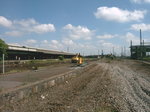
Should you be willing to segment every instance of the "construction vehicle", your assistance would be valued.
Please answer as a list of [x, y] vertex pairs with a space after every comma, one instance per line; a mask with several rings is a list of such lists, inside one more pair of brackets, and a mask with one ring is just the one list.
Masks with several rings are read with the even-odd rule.
[[80, 54], [80, 52], [78, 55], [78, 52], [73, 58], [72, 56], [71, 62], [73, 63], [77, 63], [75, 64], [79, 65], [83, 64], [83, 58]]

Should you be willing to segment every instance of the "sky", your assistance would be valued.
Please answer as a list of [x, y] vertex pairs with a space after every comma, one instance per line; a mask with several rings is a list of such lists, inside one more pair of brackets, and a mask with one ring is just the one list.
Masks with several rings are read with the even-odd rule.
[[0, 38], [4, 40], [8, 44], [15, 45], [32, 47], [44, 49], [62, 51], [66, 51], [74, 53], [80, 53], [83, 55], [90, 55], [101, 54], [103, 49], [104, 54], [113, 53], [117, 55], [121, 54], [122, 50], [124, 50], [126, 55], [130, 55], [129, 48], [131, 39], [134, 45], [141, 43], [139, 42], [140, 28], [142, 31], [142, 37], [145, 43], [150, 42], [150, 0], [0, 0]]

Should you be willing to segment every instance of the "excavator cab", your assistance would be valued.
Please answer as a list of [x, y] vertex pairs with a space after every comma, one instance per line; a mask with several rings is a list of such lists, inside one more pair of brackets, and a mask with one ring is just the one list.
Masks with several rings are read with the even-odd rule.
[[79, 54], [81, 53], [77, 54], [71, 59], [72, 64], [73, 63], [75, 63], [79, 65], [83, 64], [83, 57]]

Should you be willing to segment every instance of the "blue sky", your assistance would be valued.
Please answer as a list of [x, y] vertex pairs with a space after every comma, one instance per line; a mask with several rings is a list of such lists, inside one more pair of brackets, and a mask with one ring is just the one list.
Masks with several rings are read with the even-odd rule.
[[16, 45], [35, 47], [44, 49], [66, 51], [69, 49], [69, 52], [80, 53], [85, 55], [92, 54], [96, 54], [103, 49], [105, 53], [112, 53], [114, 48], [116, 54], [120, 54], [122, 47], [126, 46], [126, 54], [129, 54], [129, 50], [128, 48], [131, 39], [133, 42], [133, 44], [139, 44], [139, 30], [142, 29], [143, 38], [146, 42], [150, 41], [150, 11], [149, 13], [150, 5], [150, 0], [0, 0], [0, 38], [4, 40], [6, 43]]

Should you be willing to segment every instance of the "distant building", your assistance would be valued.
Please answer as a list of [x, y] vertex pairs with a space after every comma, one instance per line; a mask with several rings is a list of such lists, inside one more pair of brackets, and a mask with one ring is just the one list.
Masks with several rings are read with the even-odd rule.
[[70, 58], [74, 56], [76, 54], [65, 52], [57, 51], [49, 50], [34, 48], [24, 46], [8, 45], [7, 55], [8, 53], [7, 59], [10, 60], [21, 60], [36, 59], [58, 59], [59, 56], [64, 56], [66, 58]]
[[132, 39], [131, 42], [130, 48], [131, 54], [131, 58], [134, 59], [142, 59], [146, 57], [149, 57], [150, 55], [149, 56], [150, 52], [150, 43], [148, 42], [145, 43], [144, 40], [142, 42], [142, 32], [140, 28], [140, 45], [132, 45]]
[[131, 58], [134, 59], [142, 59], [142, 58], [150, 56], [150, 45], [134, 45], [132, 46], [131, 44], [130, 48], [131, 54]]

